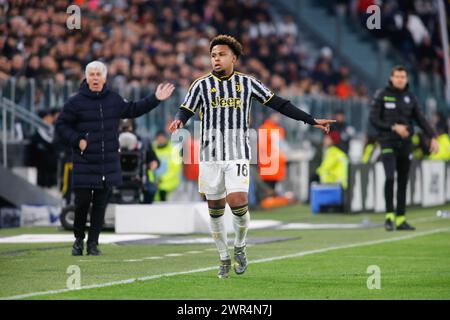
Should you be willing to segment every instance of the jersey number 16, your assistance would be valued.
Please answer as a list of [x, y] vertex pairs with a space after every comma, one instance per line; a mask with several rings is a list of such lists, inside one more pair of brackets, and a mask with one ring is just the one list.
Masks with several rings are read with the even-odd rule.
[[236, 164], [237, 166], [237, 175], [240, 176], [242, 172], [242, 176], [247, 177], [248, 175], [248, 171], [247, 164]]

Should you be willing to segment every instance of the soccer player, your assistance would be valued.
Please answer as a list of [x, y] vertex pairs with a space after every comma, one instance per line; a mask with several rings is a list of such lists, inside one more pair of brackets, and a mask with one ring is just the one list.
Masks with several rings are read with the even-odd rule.
[[199, 177], [199, 192], [205, 194], [209, 208], [212, 236], [215, 241], [220, 257], [221, 263], [218, 274], [218, 278], [227, 278], [231, 269], [231, 260], [228, 249], [226, 233], [223, 216], [227, 202], [233, 212], [233, 225], [235, 233], [234, 250], [234, 269], [237, 274], [242, 274], [247, 270], [246, 243], [246, 238], [250, 217], [248, 209], [249, 167], [250, 154], [249, 137], [248, 131], [250, 110], [252, 99], [256, 99], [264, 105], [273, 109], [293, 119], [300, 120], [328, 133], [330, 124], [335, 120], [318, 120], [294, 106], [288, 101], [276, 95], [258, 80], [251, 76], [234, 71], [237, 60], [242, 53], [242, 45], [231, 36], [219, 35], [210, 42], [210, 55], [212, 67], [212, 72], [194, 81], [191, 86], [174, 120], [169, 127], [169, 131], [173, 132], [184, 125], [195, 113], [199, 112], [201, 123], [201, 135]]

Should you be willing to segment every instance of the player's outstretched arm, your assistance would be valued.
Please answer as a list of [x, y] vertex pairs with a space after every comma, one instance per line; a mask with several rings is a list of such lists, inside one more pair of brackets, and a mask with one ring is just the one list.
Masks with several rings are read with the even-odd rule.
[[158, 106], [160, 102], [169, 98], [172, 94], [175, 88], [174, 84], [167, 83], [165, 84], [159, 84], [154, 94], [152, 94], [136, 102], [132, 101], [127, 101], [121, 98], [120, 104], [121, 112], [121, 118], [135, 118], [149, 112]]
[[336, 120], [324, 119], [314, 119], [311, 115], [300, 109], [291, 104], [289, 100], [284, 99], [276, 95], [264, 104], [273, 109], [290, 118], [298, 121], [302, 121], [324, 131], [324, 133], [328, 134], [330, 130], [330, 124], [336, 122]]

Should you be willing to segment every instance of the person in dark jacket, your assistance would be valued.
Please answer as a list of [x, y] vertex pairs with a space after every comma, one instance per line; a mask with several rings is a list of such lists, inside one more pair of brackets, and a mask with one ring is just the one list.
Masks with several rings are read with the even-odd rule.
[[[411, 138], [414, 133], [413, 121], [415, 121], [430, 139], [430, 152], [437, 152], [438, 146], [435, 132], [427, 122], [421, 111], [416, 97], [408, 89], [408, 80], [406, 68], [400, 66], [392, 68], [389, 85], [383, 89], [377, 90], [371, 103], [370, 123], [378, 130], [377, 139], [382, 147], [382, 160], [386, 175], [385, 188], [386, 213], [385, 228], [387, 231], [398, 230], [416, 230], [405, 220], [406, 193], [409, 171], [412, 155], [412, 143]], [[397, 206], [395, 214], [394, 212], [393, 198], [394, 190], [394, 179], [395, 171], [397, 171]]]
[[58, 157], [57, 150], [54, 140], [53, 126], [54, 122], [52, 115], [49, 111], [41, 110], [38, 114], [41, 119], [48, 125], [50, 129], [38, 128], [31, 138], [31, 156], [33, 160], [32, 163], [37, 169], [37, 184], [42, 187], [51, 188], [57, 184], [57, 161]]
[[107, 68], [101, 61], [93, 61], [86, 66], [85, 76], [78, 93], [71, 97], [66, 103], [56, 123], [56, 130], [62, 140], [72, 147], [73, 165], [73, 187], [75, 191], [75, 213], [74, 230], [75, 240], [72, 251], [72, 255], [82, 255], [87, 216], [91, 203], [90, 225], [87, 243], [87, 255], [99, 255], [98, 240], [103, 223], [106, 206], [111, 187], [122, 185], [122, 179], [119, 152], [118, 131], [120, 119], [138, 117], [152, 110], [162, 101], [170, 97], [175, 87], [171, 84], [159, 84], [155, 93], [136, 102], [129, 102], [116, 93], [110, 90], [106, 85]]
[[354, 134], [355, 130], [353, 127], [348, 125], [345, 118], [345, 113], [343, 109], [339, 109], [334, 113], [334, 118], [336, 122], [332, 124], [330, 129], [330, 133], [334, 131], [338, 132], [340, 137], [340, 141], [337, 147], [338, 147], [347, 154], [349, 153], [350, 142]]

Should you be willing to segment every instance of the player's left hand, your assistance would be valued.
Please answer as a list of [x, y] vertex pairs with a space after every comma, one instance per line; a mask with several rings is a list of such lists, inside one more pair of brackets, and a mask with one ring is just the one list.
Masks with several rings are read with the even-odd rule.
[[320, 129], [326, 134], [328, 134], [330, 130], [330, 124], [336, 122], [336, 120], [324, 119], [314, 119], [316, 122], [317, 124], [313, 126]]
[[183, 127], [183, 122], [180, 120], [175, 120], [171, 122], [168, 129], [170, 133], [173, 133], [178, 129]]
[[439, 151], [439, 145], [436, 139], [434, 138], [432, 138], [430, 142], [430, 153], [438, 153]]
[[172, 84], [170, 83], [167, 83], [163, 84], [159, 84], [157, 87], [155, 94], [157, 99], [161, 101], [165, 100], [171, 96], [175, 88], [176, 87]]

